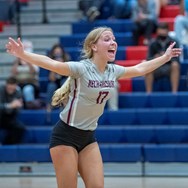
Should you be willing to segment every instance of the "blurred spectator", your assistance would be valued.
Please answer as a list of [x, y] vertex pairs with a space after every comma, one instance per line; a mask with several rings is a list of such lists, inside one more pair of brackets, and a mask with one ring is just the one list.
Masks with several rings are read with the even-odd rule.
[[[145, 81], [146, 89], [147, 93], [151, 93], [153, 89], [153, 81], [159, 80], [160, 79], [164, 77], [169, 77], [171, 82], [171, 89], [173, 93], [176, 93], [178, 91], [179, 81], [180, 67], [179, 58], [177, 57], [175, 57], [170, 60], [170, 61], [163, 65], [159, 68], [155, 70], [156, 71], [150, 73], [145, 76]], [[156, 34], [157, 34], [156, 38], [152, 40], [149, 46], [148, 51], [148, 60], [158, 57], [164, 53], [166, 48], [175, 40], [168, 36], [169, 33], [168, 24], [166, 23], [159, 23], [158, 25]], [[175, 47], [178, 47], [178, 44], [176, 43]]]
[[128, 0], [98, 0], [94, 1], [90, 0], [82, 0], [80, 1], [79, 2], [79, 9], [82, 10], [86, 20], [91, 21], [93, 21], [97, 19], [123, 19], [130, 18], [131, 16], [131, 9], [132, 1]]
[[[65, 81], [67, 78], [67, 77], [59, 75], [58, 74], [53, 72], [49, 72], [49, 82], [47, 86], [47, 111], [50, 112], [52, 107], [51, 104], [51, 99], [53, 95], [55, 90], [61, 86]], [[65, 62], [70, 60], [70, 58], [69, 54], [65, 52], [64, 48], [59, 44], [55, 44], [52, 48], [49, 54], [49, 57], [55, 60]]]
[[[12, 70], [12, 75], [15, 76], [22, 91], [24, 101], [24, 105], [26, 109], [33, 109], [40, 108], [40, 104], [41, 105], [37, 99], [39, 95], [39, 72], [39, 68], [36, 66], [26, 62], [20, 59], [16, 59], [16, 60], [13, 65]], [[31, 41], [25, 40], [23, 43], [25, 50], [29, 52], [33, 52], [33, 46]]]
[[9, 20], [11, 24], [14, 24], [16, 21], [15, 17], [17, 16], [15, 16], [18, 12], [19, 10], [20, 12], [20, 5], [21, 7], [19, 0], [8, 0], [9, 4], [9, 11], [8, 12], [9, 16]]
[[135, 0], [129, 1], [131, 0], [104, 0], [102, 4], [101, 3], [100, 14], [99, 19], [127, 19], [131, 17], [132, 7], [133, 1]]
[[171, 5], [180, 5], [180, 2], [183, 0], [168, 0], [168, 4]]
[[83, 12], [84, 19], [89, 21], [93, 21], [100, 15], [100, 11], [99, 10], [103, 1], [104, 0], [94, 0], [96, 1], [90, 0], [80, 0], [78, 1], [78, 5], [79, 9]]
[[0, 88], [0, 129], [6, 130], [6, 134], [5, 138], [2, 143], [3, 144], [16, 144], [21, 142], [25, 130], [24, 125], [20, 122], [19, 122], [17, 117], [19, 112], [19, 109], [22, 108], [23, 105], [21, 92], [17, 84], [17, 82], [16, 78], [12, 77], [10, 77], [6, 80], [6, 84], [2, 85]]
[[16, 13], [17, 1], [19, 4], [19, 1], [13, 0], [0, 0], [0, 20], [7, 22], [11, 22], [10, 23], [14, 22], [15, 17]]
[[181, 45], [188, 45], [188, 0], [181, 0], [180, 7], [180, 11], [182, 14], [183, 15], [178, 15], [175, 19], [174, 26], [176, 38]]
[[120, 19], [126, 19], [131, 17], [132, 7], [132, 1], [128, 0], [111, 0], [112, 2], [113, 9], [113, 13], [112, 13], [115, 18]]
[[160, 12], [162, 7], [169, 5], [178, 5], [181, 3], [179, 2], [183, 0], [155, 0], [156, 4], [157, 15], [160, 16]]
[[156, 13], [158, 17], [160, 16], [161, 8], [165, 6], [169, 3], [169, 0], [155, 0], [156, 6]]
[[158, 18], [157, 13], [156, 3], [155, 0], [138, 0], [133, 4], [132, 11], [132, 19], [134, 22], [133, 34], [135, 42], [135, 45], [138, 45], [139, 39], [139, 38], [142, 34], [144, 36], [144, 40], [143, 41], [144, 45], [148, 45], [153, 33], [155, 32]]

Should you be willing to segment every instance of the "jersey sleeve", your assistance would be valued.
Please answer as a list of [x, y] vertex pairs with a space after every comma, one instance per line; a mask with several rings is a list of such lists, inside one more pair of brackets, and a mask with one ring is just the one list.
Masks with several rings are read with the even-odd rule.
[[118, 65], [114, 65], [114, 70], [116, 71], [114, 71], [117, 79], [121, 77], [125, 72], [125, 67]]
[[81, 76], [84, 72], [85, 71], [85, 67], [84, 67], [83, 63], [73, 61], [67, 62], [66, 61], [66, 65], [67, 63], [70, 69], [71, 75], [70, 76], [74, 78], [78, 78], [81, 77]]

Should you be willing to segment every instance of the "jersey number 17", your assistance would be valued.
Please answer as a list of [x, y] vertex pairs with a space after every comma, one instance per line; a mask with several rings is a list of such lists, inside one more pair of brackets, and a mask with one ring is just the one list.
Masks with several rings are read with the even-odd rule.
[[105, 98], [108, 96], [109, 92], [107, 91], [101, 91], [100, 90], [99, 95], [97, 98], [96, 103], [98, 104], [102, 104]]

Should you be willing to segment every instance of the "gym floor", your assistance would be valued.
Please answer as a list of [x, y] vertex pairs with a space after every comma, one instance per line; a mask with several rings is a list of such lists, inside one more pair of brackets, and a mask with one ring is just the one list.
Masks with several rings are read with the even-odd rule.
[[[133, 163], [104, 163], [105, 184], [105, 188], [188, 188], [188, 163], [155, 163], [151, 164]], [[55, 175], [52, 163], [0, 163], [0, 188], [57, 188]], [[78, 188], [85, 188], [82, 179], [78, 175]]]
[[[158, 177], [110, 177], [105, 177], [105, 188], [187, 188], [188, 182], [188, 178], [184, 177], [175, 177], [177, 178], [171, 177], [166, 177], [164, 178]], [[55, 177], [0, 177], [0, 187], [3, 188], [56, 188], [56, 181]], [[78, 179], [78, 188], [84, 188], [84, 185], [80, 177]]]

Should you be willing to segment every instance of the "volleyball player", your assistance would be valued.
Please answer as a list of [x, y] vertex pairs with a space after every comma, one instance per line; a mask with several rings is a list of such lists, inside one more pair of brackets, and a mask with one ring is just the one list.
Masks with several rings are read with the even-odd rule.
[[60, 118], [53, 130], [50, 142], [50, 151], [56, 174], [58, 188], [77, 188], [77, 176], [79, 172], [85, 184], [86, 188], [103, 188], [104, 186], [103, 164], [98, 144], [95, 138], [95, 130], [97, 127], [98, 118], [102, 115], [107, 100], [111, 97], [111, 93], [115, 87], [115, 82], [120, 78], [130, 78], [144, 75], [156, 69], [167, 62], [173, 57], [180, 55], [182, 49], [174, 48], [175, 43], [171, 44], [163, 55], [153, 60], [143, 62], [135, 66], [129, 67], [124, 67], [113, 64], [108, 64], [108, 62], [114, 62], [117, 49], [117, 44], [112, 29], [105, 27], [100, 27], [92, 30], [85, 39], [83, 47], [83, 59], [78, 62], [69, 62], [63, 63], [53, 60], [46, 56], [31, 53], [24, 51], [23, 45], [19, 37], [17, 41], [11, 38], [10, 38], [6, 46], [7, 52], [26, 61], [64, 76], [69, 76], [68, 80], [65, 83], [54, 95], [52, 102], [53, 105], [60, 105], [63, 103], [65, 106], [63, 110], [60, 114]]

